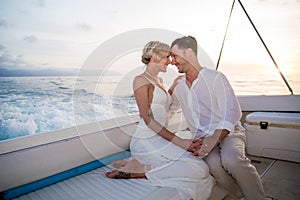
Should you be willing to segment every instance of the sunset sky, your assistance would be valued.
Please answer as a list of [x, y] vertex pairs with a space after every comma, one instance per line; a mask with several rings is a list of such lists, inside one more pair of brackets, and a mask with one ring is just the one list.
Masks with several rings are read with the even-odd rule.
[[[167, 29], [185, 35], [192, 35], [196, 37], [200, 45], [207, 53], [215, 64], [217, 61], [230, 10], [233, 0], [174, 0], [170, 1], [154, 0], [150, 1], [136, 0], [29, 0], [0, 0], [0, 68], [12, 70], [17, 69], [79, 69], [91, 53], [104, 42], [119, 34], [137, 29], [150, 28]], [[244, 0], [242, 2], [277, 62], [287, 77], [296, 80], [300, 75], [300, 0]], [[236, 1], [221, 62], [220, 70], [235, 72], [239, 71], [245, 74], [257, 73], [262, 74], [277, 73], [271, 61], [237, 1]]]

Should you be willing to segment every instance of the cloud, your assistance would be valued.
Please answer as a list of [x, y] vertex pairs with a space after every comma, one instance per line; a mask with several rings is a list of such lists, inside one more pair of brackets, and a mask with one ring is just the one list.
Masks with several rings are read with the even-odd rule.
[[6, 47], [0, 44], [0, 52], [4, 51], [6, 48]]
[[83, 30], [84, 31], [88, 31], [92, 29], [92, 26], [91, 26], [87, 24], [81, 23], [79, 23], [75, 25], [77, 29]]
[[7, 27], [7, 21], [5, 19], [1, 18], [0, 21], [0, 27]]
[[22, 9], [18, 9], [18, 12], [24, 15], [28, 15], [30, 12], [28, 10]]
[[34, 3], [36, 6], [41, 7], [45, 7], [46, 3], [45, 0], [35, 0]]
[[[0, 44], [0, 77], [9, 76], [74, 76], [78, 74], [78, 70], [76, 69], [62, 69], [42, 68], [38, 68], [32, 64], [28, 63], [29, 62], [24, 61], [23, 56], [21, 55], [16, 56], [11, 54], [6, 48], [4, 45]], [[48, 63], [42, 63], [41, 65], [45, 67], [46, 66], [48, 66]]]
[[6, 47], [0, 44], [0, 68], [11, 69], [27, 68], [25, 69], [31, 68], [34, 66], [28, 63], [23, 60], [23, 56], [21, 55], [16, 56], [11, 54], [6, 48]]
[[26, 36], [22, 39], [25, 41], [29, 43], [34, 43], [38, 41], [36, 40], [38, 40], [36, 36], [30, 35], [31, 36]]

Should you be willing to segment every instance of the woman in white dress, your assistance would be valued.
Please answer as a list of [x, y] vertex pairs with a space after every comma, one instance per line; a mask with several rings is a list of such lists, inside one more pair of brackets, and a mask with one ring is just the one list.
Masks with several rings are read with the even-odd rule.
[[166, 44], [156, 41], [151, 41], [143, 48], [142, 62], [146, 64], [146, 68], [145, 72], [135, 77], [133, 85], [136, 100], [140, 113], [141, 119], [137, 128], [131, 140], [130, 148], [133, 159], [129, 162], [121, 161], [114, 162], [115, 166], [119, 165], [119, 169], [105, 174], [111, 178], [138, 178], [145, 177], [154, 185], [159, 186], [172, 187], [178, 189], [180, 196], [184, 199], [190, 197], [195, 200], [203, 200], [209, 198], [214, 182], [213, 178], [209, 173], [208, 167], [204, 161], [186, 150], [190, 145], [192, 140], [181, 139], [167, 129], [168, 110], [172, 102], [172, 98], [164, 88], [162, 79], [157, 76], [161, 72], [166, 72], [167, 67], [170, 63], [170, 47]]

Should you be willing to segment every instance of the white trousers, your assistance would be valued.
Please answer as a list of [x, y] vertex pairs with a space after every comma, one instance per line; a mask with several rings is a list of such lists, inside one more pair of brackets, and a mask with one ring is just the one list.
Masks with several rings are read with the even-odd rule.
[[260, 177], [255, 167], [252, 165], [250, 160], [246, 157], [245, 152], [245, 146], [246, 140], [245, 131], [242, 127], [238, 125], [235, 130], [226, 137], [224, 139], [219, 146], [215, 147], [204, 159], [208, 165], [210, 169], [210, 173], [214, 176], [217, 183], [225, 189], [234, 197], [238, 199], [244, 197], [248, 200], [264, 200], [264, 192]]

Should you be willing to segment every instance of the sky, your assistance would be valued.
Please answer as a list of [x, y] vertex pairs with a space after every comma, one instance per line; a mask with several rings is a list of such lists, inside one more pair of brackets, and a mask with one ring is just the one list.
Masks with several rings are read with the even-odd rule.
[[[168, 30], [184, 35], [193, 35], [213, 62], [217, 62], [231, 6], [233, 0], [167, 0], [163, 1], [159, 0], [145, 1], [141, 0], [0, 0], [0, 69], [15, 70], [24, 69], [28, 70], [45, 69], [80, 69], [95, 50], [104, 43], [121, 34], [140, 29], [151, 28]], [[300, 0], [244, 0], [242, 2], [275, 59], [288, 79], [299, 80], [300, 74]], [[244, 75], [254, 74], [278, 76], [276, 69], [246, 17], [236, 0], [225, 44], [219, 69], [234, 74], [238, 72]], [[129, 60], [137, 58], [141, 51], [135, 51], [133, 56], [128, 55], [127, 61], [123, 65], [130, 65]], [[134, 42], [138, 38], [131, 38], [129, 42]], [[140, 61], [136, 59], [135, 64]], [[108, 51], [107, 54], [114, 53]]]

